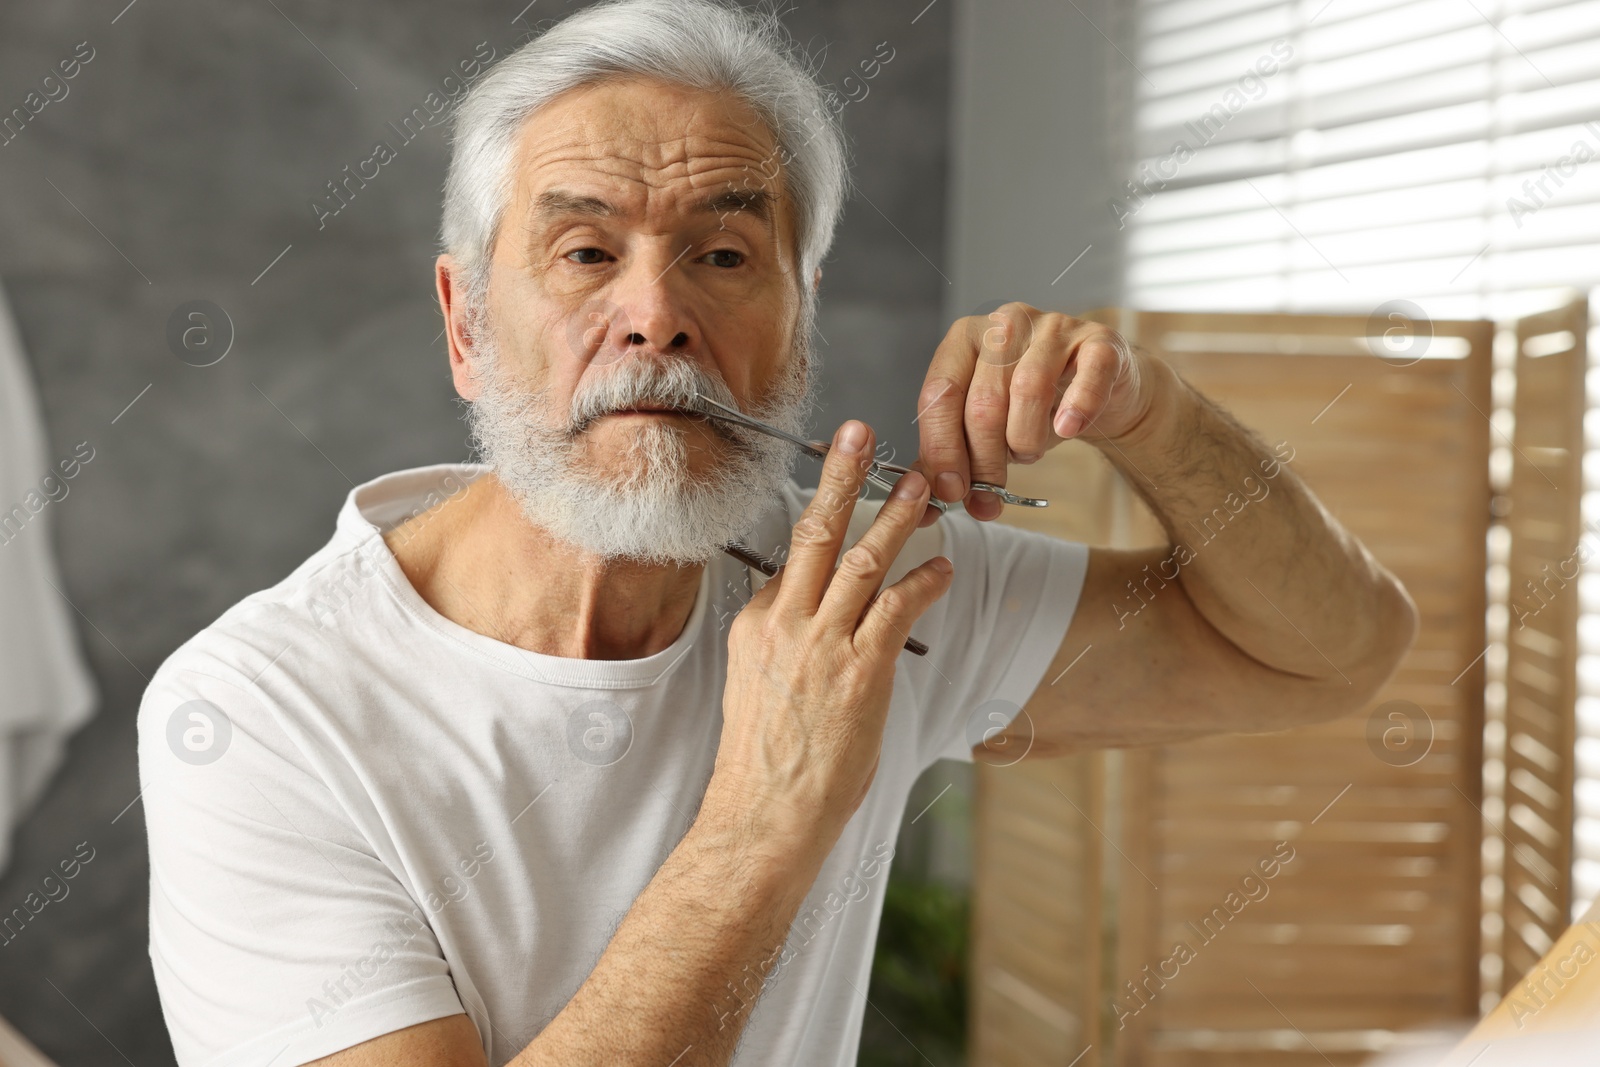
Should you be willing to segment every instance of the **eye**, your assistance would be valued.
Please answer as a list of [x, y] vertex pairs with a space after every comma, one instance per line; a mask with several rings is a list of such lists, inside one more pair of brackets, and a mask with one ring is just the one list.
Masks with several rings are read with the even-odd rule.
[[731, 249], [720, 249], [707, 254], [704, 258], [714, 266], [725, 268], [739, 267], [745, 260], [744, 254]]
[[595, 248], [582, 248], [567, 254], [566, 258], [584, 265], [595, 265], [604, 261], [606, 257], [602, 250]]

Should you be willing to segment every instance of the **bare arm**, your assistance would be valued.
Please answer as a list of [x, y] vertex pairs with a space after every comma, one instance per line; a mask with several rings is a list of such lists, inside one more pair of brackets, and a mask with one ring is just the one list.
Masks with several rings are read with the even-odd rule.
[[[1149, 372], [1156, 381], [1152, 411], [1132, 432], [1101, 447], [1150, 506], [1168, 535], [1170, 564], [1152, 569], [1175, 574], [1193, 605], [1217, 631], [1255, 661], [1288, 675], [1360, 688], [1360, 681], [1383, 680], [1410, 642], [1416, 616], [1407, 594], [1392, 575], [1327, 511], [1288, 465], [1294, 454], [1291, 441], [1270, 447], [1158, 360], [1148, 359]], [[1136, 611], [1143, 601], [1136, 597], [1126, 607]]]
[[930, 473], [943, 500], [965, 500], [969, 514], [983, 522], [1000, 516], [997, 498], [968, 488], [976, 480], [1005, 484], [1010, 463], [1031, 463], [1067, 438], [1082, 438], [1101, 450], [1152, 508], [1170, 538], [1167, 547], [1148, 551], [1093, 550], [1076, 614], [1028, 716], [985, 744], [1047, 757], [1093, 747], [1163, 743], [1217, 732], [1281, 730], [1359, 709], [1392, 673], [1414, 638], [1418, 613], [1404, 589], [1322, 506], [1287, 465], [1293, 443], [1270, 449], [1161, 361], [1131, 348], [1107, 326], [1013, 302], [984, 317], [955, 322], [934, 355], [920, 399], [921, 470]]
[[[762, 981], [826, 855], [811, 828], [777, 825], [752, 813], [714, 778], [695, 822], [634, 903], [589, 978], [562, 1011], [511, 1063], [517, 1067], [590, 1064], [719, 1065], [728, 1063]], [[331, 1067], [390, 1067], [397, 1065], [480, 1067], [484, 1062], [477, 1030], [464, 1014], [396, 1031], [319, 1061]]]
[[1292, 443], [1268, 446], [1158, 361], [1148, 358], [1142, 369], [1153, 398], [1148, 414], [1124, 435], [1094, 441], [1149, 505], [1168, 535], [1166, 547], [1123, 551], [1094, 549], [1077, 611], [1047, 679], [1054, 679], [1084, 652], [1060, 686], [1044, 686], [1031, 755], [1047, 757], [1094, 747], [1166, 743], [1224, 731], [1263, 732], [1342, 716], [1363, 706], [1390, 676], [1415, 637], [1416, 609], [1402, 586], [1320, 503], [1290, 467]]
[[564, 1009], [512, 1064], [516, 1067], [589, 1064], [720, 1065], [728, 1063], [755, 1000], [828, 850], [812, 826], [774, 821], [751, 807], [750, 801], [714, 779], [693, 826], [634, 903], [590, 977]]
[[[949, 586], [948, 560], [931, 559], [879, 594], [884, 575], [924, 512], [929, 490], [920, 476], [904, 480], [861, 539], [840, 559], [839, 552], [873, 446], [870, 430], [854, 452], [835, 439], [815, 498], [795, 528], [789, 561], [748, 603], [731, 628], [723, 729], [714, 772], [694, 823], [628, 912], [591, 974], [555, 1019], [510, 1063], [516, 1066], [725, 1067], [764, 982], [774, 968], [800, 905], [875, 775], [898, 652], [911, 625]], [[482, 1067], [478, 1034], [463, 1014], [395, 1032], [319, 1061], [331, 1067]]]

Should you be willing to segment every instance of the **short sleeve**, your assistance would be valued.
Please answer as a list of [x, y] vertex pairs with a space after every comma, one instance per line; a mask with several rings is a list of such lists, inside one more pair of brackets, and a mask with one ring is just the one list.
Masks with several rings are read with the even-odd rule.
[[974, 744], [1009, 724], [1036, 691], [1061, 644], [1077, 608], [1088, 564], [1089, 546], [993, 522], [979, 522], [962, 512], [950, 511], [938, 523], [945, 529], [944, 554], [953, 562], [951, 588], [913, 629], [930, 646], [927, 667], [910, 674], [919, 707], [919, 765], [925, 767], [941, 758], [972, 762]]
[[377, 855], [247, 681], [207, 658], [186, 667], [182, 650], [162, 667], [144, 695], [139, 714], [139, 763], [150, 855], [150, 958], [177, 1061], [183, 1067], [293, 1067], [401, 1028], [463, 1012], [455, 987], [426, 914]]

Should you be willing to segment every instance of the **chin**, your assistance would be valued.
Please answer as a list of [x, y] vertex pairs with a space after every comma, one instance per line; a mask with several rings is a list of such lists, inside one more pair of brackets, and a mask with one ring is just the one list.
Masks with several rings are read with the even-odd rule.
[[716, 556], [727, 541], [746, 536], [778, 501], [795, 455], [786, 444], [762, 438], [742, 448], [697, 419], [662, 415], [610, 415], [596, 419], [574, 437], [531, 422], [513, 401], [491, 397], [474, 403], [474, 436], [486, 462], [529, 521], [559, 539], [595, 556], [673, 565], [703, 563]]
[[728, 457], [726, 441], [701, 426], [668, 416], [628, 416], [604, 417], [584, 432], [585, 445], [581, 452], [581, 462], [598, 479], [619, 486], [645, 478], [666, 478], [704, 480], [722, 469]]

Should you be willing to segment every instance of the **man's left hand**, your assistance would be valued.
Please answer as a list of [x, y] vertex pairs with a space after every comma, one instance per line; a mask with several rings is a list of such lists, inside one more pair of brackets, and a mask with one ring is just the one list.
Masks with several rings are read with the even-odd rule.
[[[916, 466], [929, 478], [935, 495], [949, 503], [965, 499], [967, 512], [979, 520], [996, 519], [1004, 506], [994, 494], [967, 489], [974, 480], [1005, 486], [1009, 463], [1032, 463], [1065, 439], [1110, 440], [1130, 431], [1150, 411], [1155, 376], [1141, 373], [1148, 356], [1135, 352], [1118, 333], [1106, 326], [1013, 301], [987, 315], [958, 318], [938, 347], [919, 397], [920, 457]], [[931, 507], [923, 525], [938, 517]]]

